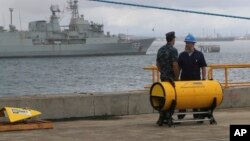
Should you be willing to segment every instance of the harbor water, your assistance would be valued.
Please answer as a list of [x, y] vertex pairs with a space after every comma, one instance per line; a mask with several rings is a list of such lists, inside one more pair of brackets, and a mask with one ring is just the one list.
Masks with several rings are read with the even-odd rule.
[[[137, 90], [144, 89], [144, 85], [151, 83], [151, 72], [143, 70], [144, 66], [155, 64], [157, 50], [161, 46], [165, 44], [165, 41], [155, 41], [148, 50], [146, 55], [134, 55], [112, 56], [102, 56], [80, 57], [65, 57], [31, 58], [0, 58], [0, 96], [32, 95], [47, 94], [79, 93], [106, 92]], [[208, 42], [203, 44], [215, 44], [220, 45], [221, 48], [219, 53], [204, 53], [208, 65], [209, 64], [250, 64], [250, 40], [237, 40], [230, 42]], [[250, 81], [250, 69], [231, 69], [229, 72], [229, 81]], [[223, 81], [224, 79], [224, 73], [221, 69], [214, 72], [214, 78]], [[184, 41], [177, 41], [175, 46], [181, 53], [184, 49]]]

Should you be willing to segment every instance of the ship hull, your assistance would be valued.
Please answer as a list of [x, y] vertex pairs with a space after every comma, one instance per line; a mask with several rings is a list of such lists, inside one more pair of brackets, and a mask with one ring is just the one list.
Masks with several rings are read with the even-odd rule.
[[[6, 40], [8, 41], [11, 39], [5, 39], [3, 38], [7, 36], [6, 35], [1, 38], [1, 34], [0, 37], [0, 57], [2, 58], [19, 57], [45, 57], [68, 56], [90, 56], [111, 55], [121, 55], [146, 54], [147, 49], [148, 49], [154, 40], [154, 38], [143, 39], [139, 39], [123, 42], [110, 43], [106, 43], [76, 44], [65, 44], [43, 45], [33, 45], [32, 40], [23, 38], [18, 35], [12, 34], [10, 37], [12, 38], [12, 42], [6, 42]], [[14, 37], [17, 36], [16, 38]]]

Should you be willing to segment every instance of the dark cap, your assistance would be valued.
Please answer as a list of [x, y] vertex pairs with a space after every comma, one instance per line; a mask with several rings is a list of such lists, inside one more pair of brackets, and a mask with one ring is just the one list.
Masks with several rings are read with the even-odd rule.
[[168, 42], [172, 41], [175, 37], [175, 32], [173, 31], [171, 32], [166, 33], [166, 39]]

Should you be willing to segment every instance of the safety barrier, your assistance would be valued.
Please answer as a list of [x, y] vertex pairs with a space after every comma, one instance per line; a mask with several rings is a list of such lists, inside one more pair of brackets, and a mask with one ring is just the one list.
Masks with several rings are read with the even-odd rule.
[[237, 87], [250, 86], [250, 82], [229, 82], [228, 76], [229, 74], [228, 70], [230, 69], [243, 68], [250, 68], [250, 64], [210, 64], [212, 65], [208, 65], [208, 79], [213, 79], [213, 77], [214, 71], [212, 70], [219, 69], [223, 69], [224, 71], [224, 82], [220, 82], [221, 84], [224, 88], [233, 87]]
[[[236, 87], [250, 86], [250, 82], [230, 82], [228, 77], [229, 75], [228, 69], [246, 68], [250, 68], [250, 64], [211, 64], [210, 66], [209, 64], [207, 68], [208, 72], [207, 79], [211, 80], [211, 79], [215, 78], [213, 76], [215, 68], [216, 69], [223, 69], [224, 71], [224, 82], [220, 82], [223, 88]], [[152, 84], [146, 85], [143, 87], [147, 88], [150, 88], [153, 83], [158, 82], [160, 82], [160, 74], [156, 66], [154, 65], [150, 65], [152, 66], [146, 66], [145, 65], [144, 70], [151, 70], [152, 72]]]
[[158, 70], [157, 66], [153, 65], [149, 66], [146, 66], [142, 69], [146, 70], [150, 70], [152, 73], [152, 84], [149, 84], [144, 86], [144, 88], [150, 88], [153, 83], [158, 82], [160, 82], [160, 72]]

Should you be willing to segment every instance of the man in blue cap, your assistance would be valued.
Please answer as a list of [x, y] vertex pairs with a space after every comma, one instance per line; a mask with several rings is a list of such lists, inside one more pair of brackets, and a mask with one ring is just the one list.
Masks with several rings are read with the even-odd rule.
[[[180, 54], [178, 59], [178, 63], [180, 68], [181, 74], [180, 79], [185, 81], [192, 80], [205, 80], [206, 76], [206, 66], [207, 66], [203, 53], [195, 49], [195, 45], [196, 41], [195, 37], [191, 34], [188, 34], [186, 37], [184, 42], [186, 43], [185, 50], [185, 51]], [[178, 115], [179, 120], [180, 119], [184, 118], [185, 115]], [[185, 112], [186, 110], [184, 109], [182, 110], [179, 111], [181, 112]], [[194, 118], [198, 118], [198, 115], [194, 115]], [[197, 111], [197, 109], [194, 109], [194, 111]]]
[[[178, 80], [179, 75], [178, 60], [178, 53], [177, 49], [173, 46], [175, 43], [175, 31], [174, 33], [173, 31], [166, 34], [166, 39], [167, 43], [158, 50], [157, 57], [156, 61], [158, 69], [160, 72], [160, 77], [161, 81], [167, 81], [171, 83], [174, 87], [174, 80]], [[166, 116], [166, 111], [160, 111], [160, 108], [159, 110], [160, 114], [159, 119], [157, 122], [157, 124], [162, 125], [164, 120], [167, 115]]]

